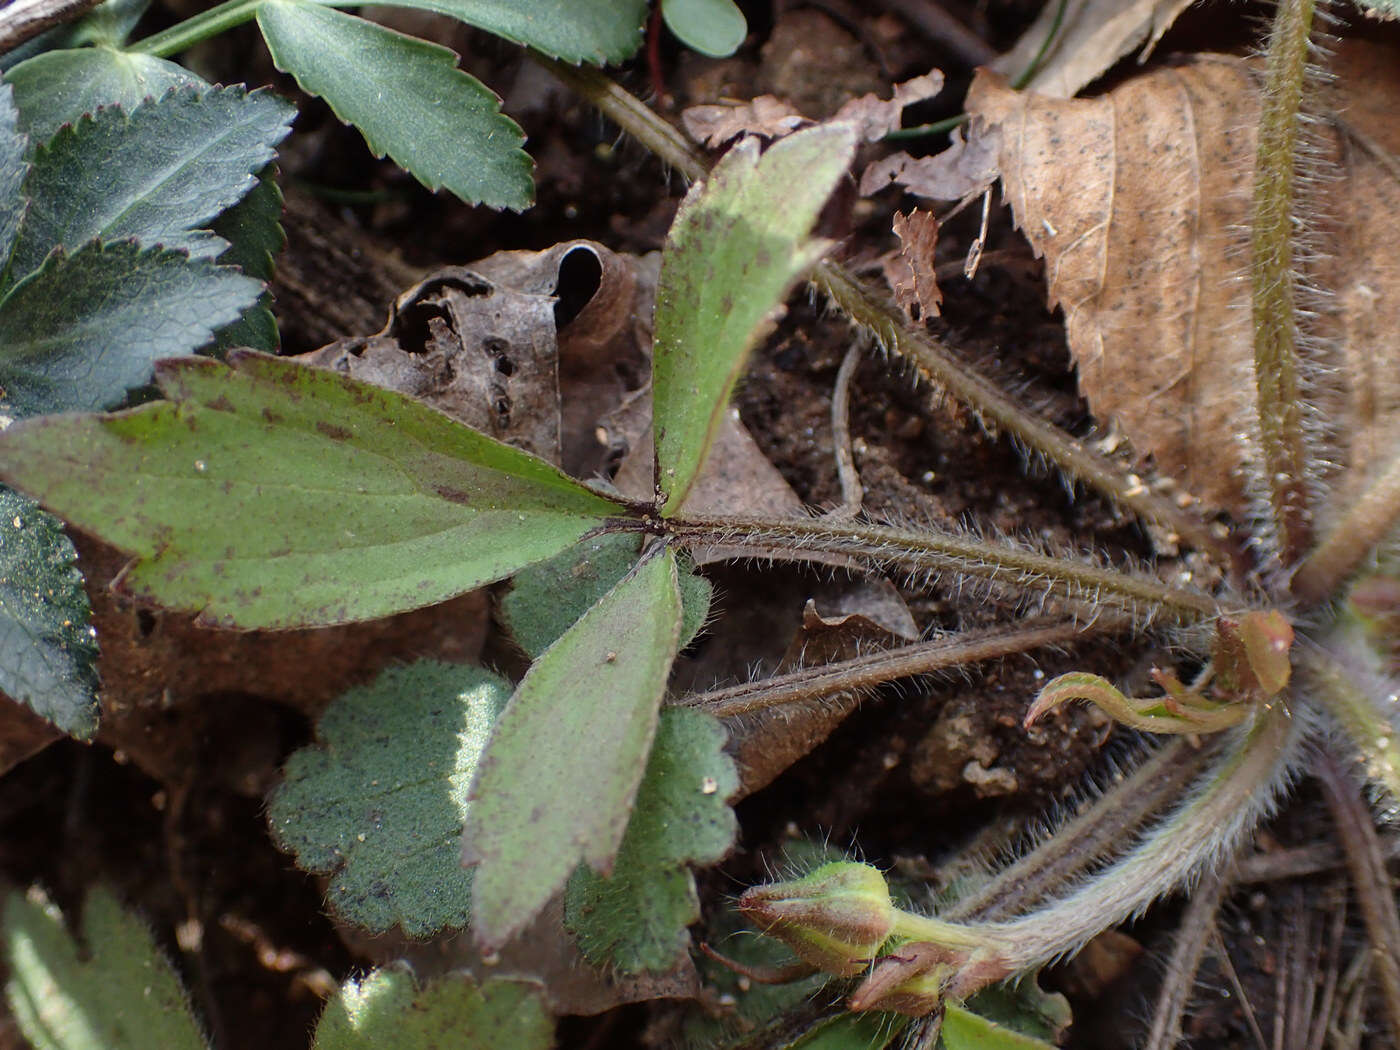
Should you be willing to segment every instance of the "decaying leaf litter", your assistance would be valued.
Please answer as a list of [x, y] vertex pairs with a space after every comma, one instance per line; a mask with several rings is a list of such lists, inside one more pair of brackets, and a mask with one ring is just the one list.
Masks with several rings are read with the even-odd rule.
[[[1006, 673], [1013, 680], [1006, 693], [1002, 694], [1001, 709], [1016, 712], [1015, 703], [1022, 703], [1036, 688], [1025, 680], [1019, 686], [1015, 685], [1016, 673], [1014, 668], [1006, 672], [995, 672], [979, 690], [974, 690], [971, 701], [968, 696], [940, 696], [934, 701], [925, 700], [920, 704], [909, 704], [917, 710], [904, 716], [904, 731], [922, 734], [927, 733], [923, 740], [889, 742], [889, 739], [882, 739], [883, 733], [888, 726], [875, 729], [869, 728], [869, 722], [874, 722], [876, 718], [868, 718], [866, 728], [869, 738], [863, 745], [856, 731], [861, 727], [854, 727], [842, 741], [854, 744], [858, 770], [865, 759], [876, 759], [876, 765], [863, 768], [861, 779], [866, 782], [862, 789], [871, 803], [871, 810], [878, 809], [881, 801], [881, 779], [887, 783], [900, 775], [900, 763], [916, 748], [927, 749], [928, 741], [934, 737], [943, 742], [952, 763], [966, 760], [966, 768], [958, 771], [962, 776], [948, 777], [945, 766], [938, 770], [937, 776], [931, 777], [929, 782], [945, 785], [952, 779], [951, 787], [958, 785], [978, 785], [977, 794], [996, 794], [1000, 791], [1012, 794], [1019, 790], [1025, 790], [1025, 786], [1016, 782], [1016, 774], [1021, 773], [1022, 767], [1013, 756], [1008, 758], [1002, 750], [1000, 741], [1009, 741], [1017, 735], [1008, 731], [1009, 727], [995, 728], [995, 718], [988, 718], [988, 711], [976, 708], [986, 708], [987, 704], [976, 704], [977, 695], [983, 700], [997, 696], [997, 676]], [[910, 420], [917, 420], [924, 411], [924, 402], [920, 395], [912, 395], [896, 384], [890, 384], [867, 369], [862, 373], [861, 385], [883, 386], [883, 391], [896, 405], [887, 410], [882, 407], [856, 406], [854, 412], [858, 434], [862, 423], [869, 428], [867, 433], [889, 438], [888, 443], [875, 448], [866, 448], [857, 454], [858, 461], [874, 480], [874, 484], [867, 482], [868, 505], [874, 510], [881, 508], [909, 514], [938, 518], [956, 518], [971, 505], [982, 506], [986, 501], [987, 496], [966, 496], [967, 490], [942, 492], [938, 490], [937, 482], [920, 484], [925, 472], [938, 474], [938, 470], [905, 468], [900, 469], [915, 458], [924, 458], [928, 453], [927, 442], [919, 442], [917, 438], [899, 437], [897, 430], [914, 427]], [[766, 395], [762, 388], [762, 379], [773, 378], [780, 384], [784, 382], [801, 386], [803, 378], [810, 387], [813, 375], [828, 379], [834, 370], [834, 359], [822, 364], [822, 355], [839, 359], [839, 354], [833, 354], [833, 350], [805, 342], [813, 337], [805, 334], [814, 328], [809, 322], [804, 324], [805, 331], [801, 336], [794, 332], [795, 325], [780, 331], [776, 350], [771, 361], [784, 361], [783, 354], [787, 354], [787, 361], [798, 360], [798, 368], [784, 368], [783, 365], [764, 362], [757, 367], [757, 374], [750, 377], [748, 388], [741, 392], [741, 405], [748, 410], [748, 416], [757, 424], [756, 431], [760, 446], [782, 451], [784, 428], [780, 426], [771, 427], [771, 417], [791, 405], [781, 405], [774, 408], [769, 401], [769, 423], [773, 434], [764, 434], [764, 399]], [[1124, 539], [1123, 531], [1105, 510], [1092, 508], [1087, 511], [1083, 510], [1071, 511], [1066, 514], [1053, 503], [1054, 512], [1047, 514], [1042, 510], [1038, 511], [1044, 523], [1036, 528], [1068, 545], [1072, 542], [1083, 543], [1085, 534], [1095, 536], [1094, 543], [1121, 543]], [[797, 484], [799, 497], [819, 503], [824, 499], [834, 504], [832, 489], [832, 470], [823, 466], [816, 468], [812, 465], [821, 461], [826, 456], [805, 454], [811, 456], [806, 462], [784, 462], [780, 455], [780, 466], [784, 466]], [[927, 599], [920, 598], [914, 604], [914, 612], [921, 627], [930, 622], [947, 626], [977, 622], [977, 609], [960, 609], [956, 603], [947, 599], [930, 604]], [[944, 434], [938, 435], [949, 445], [954, 445], [959, 441], [966, 442], [966, 446], [973, 449], [973, 458], [985, 462], [993, 455], [995, 447], [981, 438], [975, 427], [963, 420], [954, 419], [935, 422], [932, 426], [944, 428]], [[1046, 498], [1041, 494], [1021, 504], [1003, 497], [988, 517], [992, 517], [1009, 532], [1025, 531], [1026, 523], [1035, 521], [1037, 509], [1027, 504]], [[1348, 403], [1366, 402], [1356, 412], [1371, 412], [1373, 419], [1385, 420], [1386, 389], [1372, 381], [1372, 384], [1358, 384], [1351, 388], [1344, 388], [1335, 395]], [[867, 824], [871, 819], [871, 813], [865, 813], [863, 821], [857, 813], [841, 813], [832, 809], [831, 805], [826, 805], [826, 813], [822, 813], [822, 805], [815, 808], [816, 818], [809, 823], [807, 818], [801, 821], [805, 830], [815, 830], [824, 825], [828, 827], [850, 827], [858, 820]], [[1361, 298], [1363, 306], [1373, 301], [1385, 306], [1387, 290], [1386, 281], [1373, 279], [1369, 270], [1357, 278], [1358, 288], [1351, 293], [1352, 301]], [[634, 357], [633, 375], [607, 375], [599, 385], [610, 391], [628, 393], [644, 388], [644, 364], [638, 364]], [[1159, 445], [1160, 438], [1149, 438], [1127, 430], [1127, 420], [1118, 420], [1119, 425], [1141, 455], [1155, 455], [1159, 462], [1168, 457], [1170, 444]], [[500, 411], [500, 391], [486, 381], [480, 381], [475, 390], [469, 387], [469, 397], [486, 402], [484, 408], [487, 414], [494, 413], [494, 419], [499, 422], [504, 415]], [[1090, 287], [1088, 296], [1098, 317], [1086, 319], [1085, 326], [1095, 323], [1106, 328], [1112, 324], [1112, 319], [1105, 316], [1112, 313], [1113, 304], [1100, 288]], [[1340, 320], [1354, 328], [1370, 325], [1374, 328], [1383, 328], [1383, 321], [1375, 321], [1386, 315], [1381, 312], [1366, 315], [1365, 308], [1342, 315]], [[1198, 497], [1207, 498], [1212, 504], [1239, 508], [1238, 495], [1234, 501], [1210, 492], [1204, 484], [1185, 484], [1184, 491]], [[1046, 396], [1051, 414], [1058, 410], [1068, 416], [1080, 410], [1064, 394], [1063, 387], [1059, 393], [1053, 392], [1047, 385]], [[1385, 225], [1352, 219], [1351, 223], [1363, 237], [1374, 237], [1372, 244], [1386, 245]], [[1015, 193], [1008, 187], [1008, 192], [1012, 199], [1016, 221], [1024, 228], [1033, 245], [1047, 254], [1047, 265], [1054, 266], [1049, 246], [1036, 245], [1036, 236], [1021, 213], [1021, 207], [1016, 206]], [[973, 716], [973, 732], [966, 732], [966, 727], [954, 727], [950, 723], [957, 718], [945, 718], [950, 707], [963, 708], [962, 718], [966, 721], [969, 708], [977, 712]], [[1362, 252], [1362, 260], [1350, 266], [1376, 265], [1376, 259], [1383, 270], [1387, 257], [1385, 251]], [[813, 405], [813, 412], [808, 415], [814, 425], [812, 430], [827, 426], [825, 406]], [[1092, 410], [1105, 416], [1114, 412], [1097, 402], [1095, 393], [1085, 385], [1084, 393]], [[522, 420], [517, 405], [531, 405], [533, 399], [528, 396], [511, 403], [510, 420]], [[893, 839], [899, 831], [899, 823], [910, 818], [875, 819], [876, 826], [884, 820], [890, 824], [889, 834]], [[524, 417], [526, 426], [536, 426], [536, 416], [542, 415], [548, 427], [549, 413], [525, 412]], [[574, 433], [588, 438], [587, 412], [583, 420], [575, 420]], [[979, 138], [986, 128], [975, 121], [973, 127], [969, 130], [970, 142], [985, 141]], [[431, 339], [440, 339], [441, 335], [433, 326], [434, 317], [428, 310], [428, 318], [424, 321]], [[1092, 724], [1092, 714], [1085, 713], [1079, 722], [1093, 736], [1099, 736]], [[448, 315], [447, 322], [449, 326], [459, 322], [459, 317], [450, 303], [442, 312]], [[705, 672], [700, 672], [702, 677], [707, 674], [721, 679], [725, 671], [732, 673], [735, 668], [712, 668]], [[602, 449], [596, 446], [587, 449], [594, 458], [601, 452], [604, 457], [614, 450], [611, 444]], [[944, 449], [935, 462], [945, 463], [961, 454]], [[491, 356], [491, 350], [484, 346], [469, 348], [483, 354], [493, 364], [501, 358]], [[430, 361], [426, 368], [438, 368], [437, 380], [441, 382], [444, 374], [442, 361]], [[1081, 354], [1074, 336], [1074, 324], [1071, 320], [1070, 353]], [[767, 659], [774, 659], [785, 643], [784, 638], [777, 638], [777, 648], [767, 653]], [[1008, 164], [1007, 155], [1002, 154], [1000, 160], [1002, 175], [1007, 175], [1008, 168], [1014, 168], [1015, 164]], [[1003, 238], [1000, 246], [1015, 245], [1017, 241], [1007, 232], [1001, 230]], [[948, 743], [958, 740], [958, 732], [965, 732], [966, 738], [961, 751], [955, 744], [949, 748]], [[810, 321], [800, 304], [794, 306], [798, 321]], [[1137, 547], [1134, 553], [1145, 553], [1141, 546], [1141, 539], [1128, 538], [1128, 545]], [[1011, 773], [1011, 787], [1007, 792], [1007, 777], [986, 777], [987, 773]], [[1045, 176], [1047, 182], [1063, 184], [1063, 174], [1059, 178], [1052, 172]], [[978, 336], [974, 332], [969, 341], [969, 349], [974, 353], [980, 348], [976, 346]], [[1388, 191], [1383, 177], [1375, 191], [1381, 195]], [[1108, 380], [1102, 388], [1114, 392], [1120, 385]], [[546, 391], [545, 395], [535, 395], [544, 402], [548, 402], [556, 396]], [[1368, 353], [1358, 359], [1370, 365], [1376, 359]], [[161, 621], [175, 618], [162, 615], [154, 628], [158, 634], [161, 630]], [[1341, 345], [1354, 353], [1356, 343], [1341, 341]], [[1170, 387], [1170, 381], [1152, 388], [1152, 393]], [[927, 716], [939, 710], [939, 703], [944, 710], [935, 721]], [[794, 810], [790, 804], [787, 815], [790, 820], [792, 812], [806, 812], [806, 807]], [[1081, 357], [1081, 382], [1085, 381], [1086, 369]], [[1386, 370], [1376, 370], [1376, 378], [1386, 379]], [[1051, 226], [1059, 228], [1053, 216], [1046, 212]], [[1111, 52], [1104, 56], [1102, 62], [1106, 64], [1113, 61]], [[894, 765], [880, 771], [874, 771], [892, 760]], [[925, 723], [921, 728], [917, 721], [918, 715], [924, 715]], [[423, 366], [414, 362], [413, 371], [423, 372]], [[1029, 298], [1028, 288], [1021, 288], [1022, 298]], [[1113, 267], [1104, 262], [1105, 272], [1112, 273]], [[939, 806], [936, 800], [932, 806], [932, 812], [938, 813]], [[1366, 174], [1369, 168], [1362, 168], [1362, 174], [1371, 179], [1376, 176]], [[952, 253], [953, 262], [961, 262], [956, 251]], [[339, 360], [346, 360], [346, 351], [337, 351], [340, 355]], [[1056, 294], [1056, 285], [1050, 280], [1051, 294]], [[984, 277], [983, 281], [994, 281], [998, 279], [994, 275], [989, 277]], [[928, 731], [927, 722], [934, 722], [934, 731]], [[1035, 772], [1022, 780], [1035, 781]], [[781, 806], [773, 802], [774, 817]], [[883, 244], [887, 248], [894, 243], [886, 238]], [[832, 759], [827, 759], [826, 769], [832, 769]], [[798, 433], [793, 435], [799, 442], [805, 434]], [[896, 853], [904, 848], [895, 843], [893, 847]], [[1218, 441], [1207, 441], [1218, 448], [1222, 443]], [[1050, 783], [1065, 783], [1051, 776]], [[1065, 314], [1070, 315], [1072, 310], [1065, 303]], [[819, 400], [808, 392], [808, 398], [815, 402]], [[959, 790], [966, 793], [970, 788], [960, 786]], [[1329, 281], [1329, 287], [1338, 287], [1334, 281]], [[618, 430], [609, 433], [622, 434], [628, 431]], [[566, 406], [574, 403], [574, 399], [567, 399]], [[975, 292], [972, 297], [975, 303], [979, 297]], [[156, 760], [148, 759], [154, 769]], [[1052, 365], [1054, 351], [1049, 350]], [[271, 696], [271, 700], [280, 700], [280, 696]], [[450, 335], [446, 346], [452, 347]], [[1023, 482], [1014, 482], [1015, 486], [1023, 486]], [[1344, 270], [1344, 273], [1355, 273], [1355, 270]], [[884, 798], [890, 798], [888, 787]], [[945, 801], [944, 806], [957, 803]], [[1025, 316], [1033, 315], [1029, 308]], [[1206, 314], [1204, 319], [1211, 319], [1211, 314]], [[773, 393], [767, 393], [767, 398], [773, 398]], [[564, 455], [570, 455], [565, 445]], [[1022, 679], [1029, 679], [1029, 675], [1021, 675]], [[895, 770], [895, 776], [890, 776], [890, 770]], [[801, 772], [796, 783], [801, 784]], [[826, 490], [825, 496], [821, 493], [824, 485]], [[918, 839], [917, 834], [913, 841], [928, 841]], [[1347, 393], [1353, 388], [1358, 393]], [[795, 371], [798, 379], [791, 378]], [[597, 249], [587, 248], [588, 253]], [[1367, 400], [1371, 395], [1376, 397], [1372, 400]], [[757, 809], [756, 813], [763, 813], [762, 809]], [[1052, 484], [1046, 489], [1054, 490]], [[230, 686], [237, 691], [239, 686]], [[1055, 766], [1052, 759], [1049, 766]], [[443, 346], [435, 342], [433, 346]], [[441, 357], [451, 357], [450, 353]], [[763, 469], [755, 465], [755, 470]], [[815, 483], [811, 475], [816, 475]], [[928, 847], [920, 847], [921, 852]], [[1122, 413], [1128, 416], [1135, 413]], [[980, 116], [975, 110], [974, 116]], [[925, 422], [925, 428], [931, 425]], [[762, 802], [761, 796], [756, 802]]]

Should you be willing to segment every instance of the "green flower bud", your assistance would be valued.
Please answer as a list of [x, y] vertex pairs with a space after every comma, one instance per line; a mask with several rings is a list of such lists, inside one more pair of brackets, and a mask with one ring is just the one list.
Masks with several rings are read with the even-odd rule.
[[738, 901], [742, 913], [767, 933], [787, 943], [800, 957], [825, 972], [843, 976], [859, 975], [889, 936], [895, 921], [895, 911], [883, 874], [873, 866], [852, 862], [827, 863], [801, 879], [751, 888]]

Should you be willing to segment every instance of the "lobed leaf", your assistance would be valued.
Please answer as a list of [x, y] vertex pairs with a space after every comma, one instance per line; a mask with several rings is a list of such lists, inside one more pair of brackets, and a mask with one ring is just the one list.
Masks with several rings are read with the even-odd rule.
[[0, 261], [9, 258], [25, 209], [25, 200], [20, 189], [29, 170], [26, 154], [28, 146], [27, 136], [19, 129], [19, 115], [15, 105], [13, 88], [7, 84], [0, 84]]
[[203, 622], [245, 628], [330, 624], [376, 618], [446, 600], [558, 553], [623, 509], [534, 457], [493, 441], [402, 395], [340, 375], [249, 352], [234, 352], [229, 365], [198, 358], [161, 362], [156, 375], [169, 400], [110, 416], [59, 417], [16, 424], [0, 437], [0, 473], [71, 522], [138, 558], [121, 580], [122, 590], [172, 607], [200, 611]]
[[648, 763], [611, 876], [602, 876], [583, 866], [572, 877], [565, 894], [565, 922], [577, 938], [580, 950], [590, 962], [629, 973], [668, 970], [685, 954], [690, 940], [687, 928], [700, 918], [699, 902], [689, 865], [716, 864], [732, 846], [737, 822], [726, 800], [739, 790], [736, 765], [723, 751], [727, 734], [718, 720], [699, 711], [675, 707], [662, 711]]
[[435, 979], [420, 988], [406, 970], [378, 969], [360, 979], [349, 979], [328, 1003], [316, 1028], [312, 1050], [459, 1050], [463, 1048], [490, 1048], [494, 1050], [549, 1050], [553, 1045], [553, 1022], [535, 988], [522, 981], [492, 979], [478, 985], [469, 974], [453, 973]]
[[499, 947], [521, 930], [562, 886], [581, 860], [598, 870], [610, 871], [625, 832], [657, 724], [658, 710], [678, 641], [681, 613], [674, 555], [668, 550], [647, 559], [602, 597], [532, 665], [495, 726], [472, 788], [472, 804], [463, 838], [463, 864], [476, 865], [472, 925], [477, 942], [489, 948]]
[[[262, 174], [253, 190], [216, 220], [212, 228], [214, 233], [228, 242], [229, 247], [219, 258], [220, 264], [236, 266], [245, 274], [270, 283], [275, 270], [275, 259], [287, 242], [281, 222], [283, 195], [275, 179], [275, 169], [270, 165]], [[280, 342], [277, 321], [271, 310], [272, 295], [266, 291], [236, 322], [218, 331], [214, 351], [221, 353], [239, 345], [270, 353], [276, 350]]]
[[795, 133], [774, 145], [760, 158], [756, 139], [745, 140], [727, 152], [703, 183], [694, 185], [680, 207], [667, 239], [657, 293], [653, 374], [657, 456], [666, 516], [676, 513], [697, 476], [750, 347], [799, 277], [818, 259], [826, 246], [806, 239], [824, 203], [854, 155], [854, 132], [847, 126], [820, 126]]
[[207, 1046], [171, 966], [161, 955], [143, 923], [121, 908], [106, 889], [90, 892], [83, 910], [83, 946], [70, 937], [57, 910], [15, 892], [5, 905], [3, 937], [5, 962], [9, 973], [5, 997], [22, 1032], [38, 1050], [204, 1050]]
[[743, 13], [732, 0], [661, 0], [662, 16], [667, 26], [675, 36], [692, 49], [711, 57], [723, 58], [732, 55], [743, 42], [747, 34], [747, 23]]
[[467, 793], [488, 732], [512, 691], [509, 682], [480, 668], [421, 661], [384, 672], [370, 685], [349, 690], [334, 701], [317, 723], [317, 744], [297, 750], [285, 765], [283, 781], [268, 798], [268, 824], [280, 847], [294, 853], [302, 870], [332, 876], [327, 892], [330, 905], [340, 917], [377, 934], [398, 926], [411, 937], [428, 937], [444, 929], [465, 927], [469, 916], [471, 876], [459, 863], [461, 833], [468, 809]]
[[5, 78], [13, 87], [21, 126], [37, 143], [47, 141], [65, 124], [75, 123], [83, 114], [93, 113], [103, 106], [119, 106], [129, 112], [137, 108], [144, 99], [160, 97], [171, 89], [209, 86], [201, 78], [175, 63], [147, 55], [99, 46], [49, 51], [20, 62], [6, 73]]
[[11, 280], [37, 268], [55, 247], [72, 251], [94, 239], [109, 241], [131, 238], [145, 245], [184, 250], [194, 258], [217, 257], [228, 245], [206, 229], [218, 215], [247, 195], [258, 182], [257, 173], [273, 159], [276, 145], [289, 133], [295, 108], [271, 92], [229, 88], [181, 88], [139, 105], [129, 114], [111, 105], [64, 128], [34, 152], [24, 190], [30, 200], [10, 265]]
[[457, 68], [453, 51], [308, 0], [268, 0], [258, 8], [257, 21], [278, 69], [291, 74], [305, 92], [324, 99], [340, 119], [359, 128], [375, 156], [388, 156], [433, 191], [445, 187], [466, 202], [522, 210], [533, 201], [532, 161], [521, 148], [525, 139], [519, 127], [499, 110], [499, 100], [486, 86]]
[[[12, 288], [0, 304], [0, 411], [18, 417], [43, 413], [104, 408], [122, 401], [128, 389], [149, 381], [154, 360], [195, 351], [209, 341], [214, 330], [238, 317], [262, 292], [262, 283], [206, 259], [191, 260], [183, 252], [146, 248], [128, 241], [105, 244], [90, 242], [70, 255], [58, 250]], [[114, 477], [109, 484], [125, 484]]]
[[97, 648], [91, 624], [91, 609], [76, 562], [76, 551], [58, 521], [27, 498], [0, 485], [0, 690], [73, 736], [87, 739], [97, 726]]

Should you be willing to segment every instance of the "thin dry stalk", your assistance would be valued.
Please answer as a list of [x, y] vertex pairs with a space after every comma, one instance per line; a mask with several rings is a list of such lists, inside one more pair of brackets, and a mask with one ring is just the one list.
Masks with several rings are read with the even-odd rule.
[[1230, 865], [1224, 865], [1204, 875], [1191, 895], [1179, 926], [1158, 997], [1144, 1050], [1174, 1050], [1181, 1036], [1181, 1023], [1193, 993], [1199, 968], [1207, 945], [1215, 933], [1217, 912], [1231, 883]]
[[1334, 599], [1343, 583], [1400, 522], [1400, 452], [1396, 453], [1377, 478], [1348, 510], [1340, 522], [1302, 563], [1294, 574], [1291, 587], [1292, 594], [1305, 609]]
[[848, 350], [837, 373], [832, 395], [832, 427], [836, 466], [842, 495], [842, 505], [832, 515], [853, 519], [861, 510], [864, 498], [863, 485], [854, 461], [850, 431], [850, 393], [852, 381], [862, 356], [859, 343], [854, 343]]

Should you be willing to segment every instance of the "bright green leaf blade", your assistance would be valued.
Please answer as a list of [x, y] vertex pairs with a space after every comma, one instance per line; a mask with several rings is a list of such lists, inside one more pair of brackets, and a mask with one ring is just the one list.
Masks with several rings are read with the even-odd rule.
[[201, 358], [164, 362], [157, 374], [170, 400], [111, 416], [58, 417], [17, 424], [0, 436], [0, 474], [71, 522], [139, 558], [124, 576], [123, 589], [172, 607], [203, 611], [205, 621], [243, 628], [289, 627], [372, 619], [446, 600], [556, 554], [623, 509], [543, 461], [492, 440], [401, 394], [279, 359], [245, 352], [229, 355], [234, 368]]
[[117, 105], [131, 112], [146, 98], [158, 97], [173, 88], [209, 86], [201, 79], [181, 66], [163, 59], [100, 47], [44, 52], [17, 65], [6, 74], [6, 80], [13, 86], [20, 115], [20, 125], [37, 143], [49, 140], [63, 124], [76, 122], [82, 114], [95, 112], [99, 107]]
[[467, 974], [452, 974], [433, 980], [420, 990], [409, 971], [380, 969], [343, 985], [327, 1005], [317, 1027], [312, 1050], [506, 1050], [548, 1050], [553, 1044], [553, 1021], [534, 988], [526, 982], [494, 979], [479, 985]]
[[662, 711], [647, 767], [611, 876], [602, 876], [583, 866], [574, 874], [565, 893], [566, 925], [572, 930], [585, 957], [596, 965], [629, 973], [669, 970], [685, 953], [690, 943], [688, 927], [700, 918], [699, 900], [688, 865], [716, 864], [731, 847], [736, 829], [735, 817], [726, 800], [739, 789], [734, 761], [722, 752], [727, 736], [719, 721], [701, 712], [680, 707]]
[[83, 949], [69, 936], [57, 911], [18, 894], [10, 895], [4, 913], [4, 950], [9, 979], [6, 985], [7, 1002], [23, 1033], [38, 1050], [203, 1050], [207, 1046], [171, 967], [161, 955], [143, 924], [118, 905], [107, 891], [94, 890], [83, 908]]
[[76, 563], [76, 551], [58, 521], [27, 498], [0, 485], [0, 690], [75, 737], [88, 738], [97, 727], [97, 647], [90, 624], [91, 610]]
[[731, 56], [743, 42], [747, 34], [747, 23], [743, 13], [732, 0], [661, 0], [662, 15], [667, 26], [675, 36], [692, 49], [708, 56], [721, 58]]
[[567, 61], [599, 64], [621, 61], [633, 55], [641, 45], [647, 8], [646, 0], [457, 0], [388, 0], [387, 6], [402, 6], [435, 12], [484, 29], [496, 35]]
[[681, 614], [674, 556], [667, 551], [645, 561], [597, 602], [531, 666], [494, 729], [472, 789], [472, 804], [463, 838], [463, 863], [476, 865], [472, 925], [479, 944], [500, 947], [534, 917], [582, 860], [598, 870], [609, 870], [622, 839], [655, 732], [658, 710], [677, 645]]
[[663, 515], [677, 512], [699, 471], [748, 352], [765, 324], [801, 275], [818, 259], [824, 247], [806, 239], [823, 205], [852, 159], [855, 132], [844, 126], [819, 126], [797, 133], [773, 145], [760, 159], [756, 140], [746, 140], [729, 151], [704, 182], [693, 187], [682, 204], [668, 236], [657, 293], [654, 352], [654, 414], [661, 487], [667, 494]]
[[511, 693], [510, 682], [476, 667], [422, 661], [383, 673], [373, 684], [345, 692], [325, 711], [317, 726], [317, 743], [295, 752], [286, 764], [283, 781], [269, 797], [268, 823], [280, 846], [294, 854], [301, 869], [331, 876], [327, 899], [338, 916], [373, 933], [384, 933], [397, 925], [412, 938], [428, 937], [446, 928], [464, 928], [469, 918], [471, 875], [460, 866], [460, 837], [468, 808], [467, 793], [490, 728]]
[[26, 156], [28, 139], [18, 126], [19, 115], [13, 100], [13, 89], [7, 84], [0, 84], [0, 271], [4, 268], [5, 262], [10, 256], [26, 203], [21, 192], [21, 187], [28, 171]]
[[[220, 216], [213, 225], [213, 232], [229, 243], [229, 247], [219, 258], [220, 264], [236, 266], [246, 274], [268, 283], [273, 277], [276, 257], [285, 245], [286, 237], [280, 220], [283, 208], [283, 196], [275, 178], [275, 169], [270, 165], [262, 174], [256, 186], [244, 199]], [[220, 355], [233, 347], [244, 346], [270, 353], [275, 351], [280, 342], [277, 323], [271, 309], [271, 295], [265, 292], [236, 322], [218, 331], [213, 351]]]
[[[501, 604], [501, 614], [516, 641], [534, 660], [637, 564], [645, 537], [635, 533], [612, 533], [590, 538], [547, 561], [528, 567], [513, 578], [511, 590]], [[713, 594], [712, 583], [688, 569], [684, 557], [677, 568], [683, 608], [683, 619], [678, 649], [684, 649], [703, 626]]]
[[946, 1005], [941, 1037], [944, 1050], [1054, 1050], [1054, 1044], [1007, 1029], [950, 1001]]
[[56, 246], [72, 252], [93, 239], [108, 241], [133, 238], [145, 245], [184, 250], [195, 257], [217, 257], [228, 245], [206, 229], [218, 215], [247, 195], [257, 183], [257, 175], [273, 158], [276, 146], [289, 132], [295, 108], [270, 92], [231, 87], [200, 90], [186, 87], [140, 105], [129, 114], [110, 106], [63, 129], [34, 152], [24, 190], [30, 200], [11, 264], [11, 279], [36, 269]]
[[359, 128], [375, 156], [388, 156], [432, 190], [446, 188], [466, 202], [522, 210], [533, 201], [532, 161], [523, 150], [524, 136], [517, 124], [500, 112], [498, 98], [477, 80], [458, 69], [454, 52], [337, 10], [302, 0], [270, 0], [258, 9], [257, 20], [278, 69], [293, 75], [303, 90], [326, 101], [340, 119]]
[[262, 283], [211, 261], [188, 259], [183, 253], [122, 242], [103, 245], [92, 241], [69, 256], [57, 251], [12, 289], [0, 303], [0, 411], [15, 418], [42, 413], [103, 408], [121, 402], [129, 388], [148, 382], [155, 359], [190, 353], [206, 344], [215, 329], [236, 319], [262, 293]]

